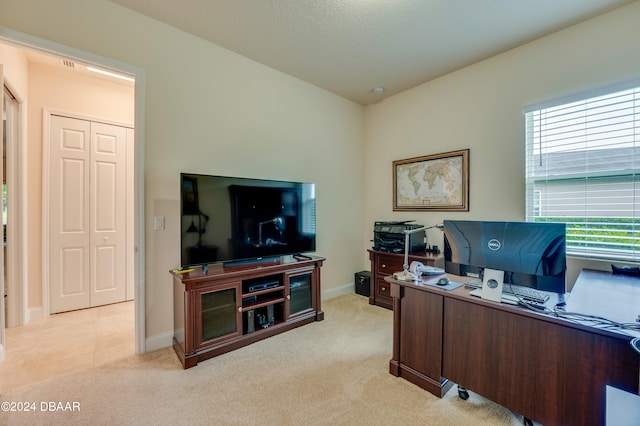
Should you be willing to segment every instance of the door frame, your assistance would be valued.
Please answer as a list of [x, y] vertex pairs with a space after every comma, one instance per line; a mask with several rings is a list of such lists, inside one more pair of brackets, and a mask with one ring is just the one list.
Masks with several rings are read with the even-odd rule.
[[[134, 259], [133, 264], [134, 272], [135, 344], [135, 353], [140, 354], [146, 353], [145, 310], [145, 283], [144, 186], [145, 90], [146, 85], [145, 70], [130, 64], [117, 61], [57, 43], [5, 28], [0, 25], [0, 41], [24, 49], [36, 51], [45, 54], [77, 61], [131, 76], [135, 79], [134, 100], [135, 104], [134, 123], [135, 132], [134, 141], [134, 227], [133, 231], [134, 245]], [[22, 262], [27, 262], [26, 257]]]
[[[0, 306], [0, 364], [5, 360], [5, 341], [6, 337], [5, 332], [5, 314], [4, 291], [4, 281], [3, 277], [4, 261], [0, 267], [0, 271], [2, 274], [0, 277], [0, 283], [2, 286], [2, 300]], [[4, 107], [4, 75], [3, 64], [0, 62], [0, 85], [2, 85], [2, 90], [0, 93], [0, 111], [3, 111]], [[0, 119], [0, 133], [4, 131], [4, 125], [3, 120]], [[0, 253], [3, 253], [4, 248], [0, 246]], [[0, 392], [1, 390], [1, 377], [0, 379]], [[2, 140], [0, 140], [0, 145], [2, 145]], [[3, 167], [0, 163], [0, 169]]]
[[26, 162], [23, 126], [25, 118], [24, 101], [8, 81], [4, 81], [4, 85], [15, 100], [16, 105], [14, 121], [8, 123], [13, 129], [5, 129], [7, 137], [7, 144], [5, 148], [7, 155], [6, 162], [8, 214], [10, 222], [6, 237], [7, 245], [9, 249], [5, 248], [7, 284], [8, 290], [6, 319], [9, 327], [22, 325], [28, 322], [27, 311], [28, 288], [20, 284], [28, 281], [28, 270], [26, 262], [22, 261], [26, 256], [26, 227], [21, 213], [26, 211], [26, 199], [25, 176]]

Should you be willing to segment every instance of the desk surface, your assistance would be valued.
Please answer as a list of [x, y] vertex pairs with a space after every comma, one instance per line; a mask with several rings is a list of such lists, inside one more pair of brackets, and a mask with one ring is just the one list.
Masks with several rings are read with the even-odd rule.
[[[601, 317], [611, 321], [626, 324], [640, 324], [636, 321], [640, 315], [640, 278], [626, 275], [614, 275], [609, 272], [592, 270], [582, 270], [571, 292], [564, 295], [549, 292], [550, 297], [546, 304], [546, 308], [551, 311], [558, 302], [566, 302], [565, 312]], [[447, 291], [441, 287], [427, 284], [429, 282], [435, 282], [441, 275], [423, 277], [422, 282], [405, 282], [396, 280], [391, 276], [384, 278], [389, 282], [419, 288], [423, 288], [427, 291], [444, 292], [447, 296], [464, 299], [469, 298], [474, 301], [485, 304], [523, 311], [527, 311], [526, 308], [484, 300], [469, 295], [471, 289], [461, 286], [453, 290]], [[549, 319], [565, 321], [570, 321], [578, 327], [585, 327], [607, 333], [618, 333], [613, 328], [594, 327], [593, 322], [576, 320], [570, 316], [564, 319], [548, 314]], [[452, 283], [464, 284], [468, 278], [447, 274]], [[624, 334], [640, 337], [640, 331], [624, 330]], [[530, 315], [542, 315], [532, 311]]]
[[[390, 371], [441, 397], [452, 381], [531, 419], [546, 424], [605, 424], [605, 385], [612, 385], [632, 393], [638, 393], [639, 383], [640, 358], [630, 346], [631, 335], [551, 315], [544, 315], [521, 307], [493, 302], [469, 295], [470, 289], [462, 287], [449, 291], [422, 283], [406, 282], [387, 277], [394, 303], [394, 345]], [[604, 317], [614, 321], [633, 323], [640, 312], [640, 281], [636, 278], [595, 271], [583, 271], [567, 299], [566, 310]], [[551, 310], [558, 301], [558, 294], [546, 303]], [[450, 280], [464, 283], [465, 278], [449, 276]]]
[[600, 316], [621, 323], [635, 323], [640, 313], [640, 278], [626, 275], [616, 275], [603, 271], [583, 270], [579, 276], [572, 292], [567, 302], [566, 310], [568, 311]]

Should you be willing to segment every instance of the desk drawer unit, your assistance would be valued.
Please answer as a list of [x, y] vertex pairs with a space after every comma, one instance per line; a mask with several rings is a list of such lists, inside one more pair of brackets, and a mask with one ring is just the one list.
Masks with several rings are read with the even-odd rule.
[[403, 269], [403, 256], [386, 253], [378, 253], [372, 263], [372, 270], [374, 271], [373, 284], [373, 304], [389, 309], [393, 309], [393, 304], [390, 292], [390, 284], [383, 280], [385, 277]]
[[[369, 297], [369, 303], [374, 304], [389, 309], [393, 309], [393, 300], [390, 293], [390, 285], [384, 279], [384, 277], [403, 270], [404, 260], [404, 255], [377, 251], [373, 250], [369, 250], [372, 274], [371, 281], [371, 293]], [[436, 257], [413, 254], [409, 256], [409, 262], [414, 261], [419, 261], [426, 265], [433, 265]]]
[[390, 290], [390, 284], [384, 280], [384, 277], [392, 274], [403, 269], [403, 260], [387, 256], [379, 256], [376, 261], [376, 265], [375, 270], [377, 271], [374, 292], [379, 305], [392, 309], [392, 302]]

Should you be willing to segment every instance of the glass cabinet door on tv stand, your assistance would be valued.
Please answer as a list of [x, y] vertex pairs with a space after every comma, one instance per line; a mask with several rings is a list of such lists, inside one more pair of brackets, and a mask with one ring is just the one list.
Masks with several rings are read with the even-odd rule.
[[196, 322], [196, 343], [199, 348], [215, 342], [240, 335], [242, 331], [240, 314], [238, 311], [238, 302], [240, 283], [218, 288], [214, 290], [208, 289], [196, 292], [196, 313], [197, 311], [201, 320]]
[[312, 271], [294, 274], [287, 274], [289, 309], [289, 316], [291, 317], [312, 310], [314, 305], [313, 297], [312, 284], [314, 277]]

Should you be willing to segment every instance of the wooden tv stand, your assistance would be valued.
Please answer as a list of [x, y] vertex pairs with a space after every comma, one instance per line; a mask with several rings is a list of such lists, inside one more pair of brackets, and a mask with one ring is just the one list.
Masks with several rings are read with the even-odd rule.
[[174, 330], [173, 347], [185, 369], [195, 366], [199, 362], [236, 349], [305, 324], [324, 319], [324, 313], [321, 309], [320, 288], [320, 269], [325, 259], [320, 257], [298, 260], [288, 255], [271, 262], [228, 267], [221, 264], [209, 265], [207, 272], [199, 267], [188, 273], [172, 271], [174, 299]]

